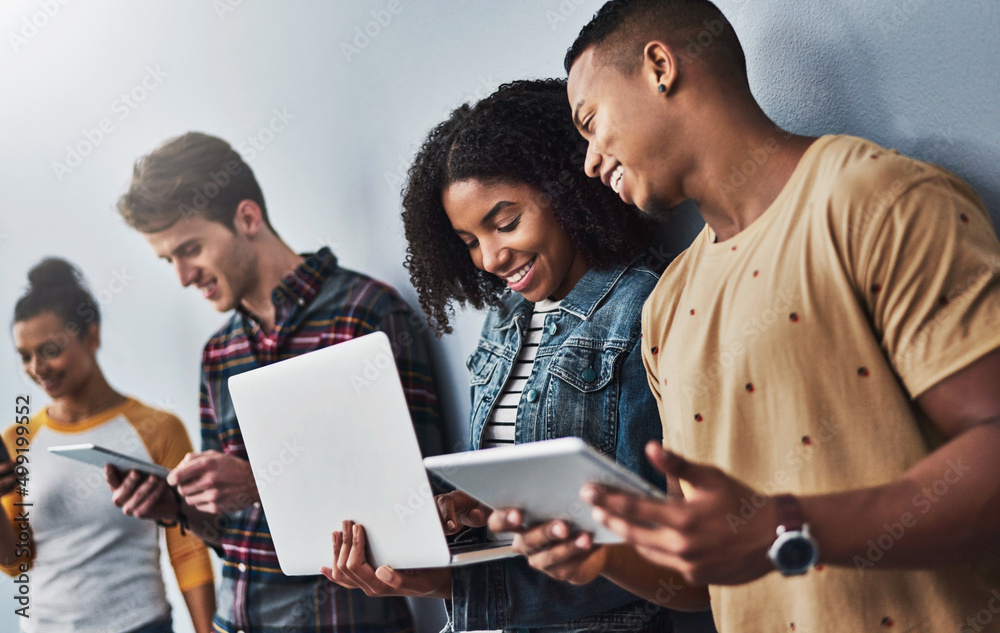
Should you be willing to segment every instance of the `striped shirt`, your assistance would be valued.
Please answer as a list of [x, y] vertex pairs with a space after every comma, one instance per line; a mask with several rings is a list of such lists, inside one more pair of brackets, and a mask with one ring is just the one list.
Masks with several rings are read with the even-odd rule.
[[[226, 384], [230, 376], [379, 330], [389, 337], [423, 454], [439, 453], [441, 424], [428, 355], [419, 330], [423, 323], [390, 287], [363, 275], [340, 268], [330, 250], [325, 248], [304, 256], [306, 260], [271, 292], [276, 311], [275, 328], [267, 334], [251, 314], [239, 309], [205, 346], [202, 359], [201, 426], [203, 450], [215, 450], [248, 459]], [[215, 627], [220, 632], [300, 633], [388, 633], [412, 631], [411, 617], [404, 598], [368, 598], [359, 590], [347, 590], [319, 576], [289, 577], [281, 574], [265, 515], [257, 504], [225, 514], [217, 526], [224, 556]], [[328, 484], [317, 481], [317, 492], [328, 492]]]
[[561, 301], [542, 300], [536, 303], [520, 351], [507, 382], [503, 388], [483, 433], [482, 448], [490, 448], [515, 444], [515, 423], [518, 409], [523, 393], [524, 387], [532, 371], [547, 315], [558, 311]]

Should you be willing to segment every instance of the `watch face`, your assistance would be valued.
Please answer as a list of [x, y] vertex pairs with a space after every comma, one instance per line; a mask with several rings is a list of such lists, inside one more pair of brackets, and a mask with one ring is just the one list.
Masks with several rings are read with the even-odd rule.
[[803, 537], [799, 537], [791, 538], [781, 545], [780, 549], [778, 550], [775, 563], [779, 569], [792, 570], [803, 570], [807, 568], [812, 564], [815, 553], [815, 549], [810, 541]]

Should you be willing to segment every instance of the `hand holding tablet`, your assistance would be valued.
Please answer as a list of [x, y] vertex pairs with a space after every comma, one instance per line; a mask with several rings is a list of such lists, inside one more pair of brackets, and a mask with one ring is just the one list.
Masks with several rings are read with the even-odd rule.
[[595, 543], [620, 543], [622, 539], [591, 518], [591, 507], [579, 499], [580, 489], [585, 483], [596, 483], [644, 496], [665, 499], [665, 493], [635, 474], [599, 453], [580, 438], [567, 437], [527, 444], [424, 458], [424, 466], [436, 475], [493, 508], [517, 508], [522, 511], [526, 527], [553, 519], [562, 519], [575, 529], [592, 533]]

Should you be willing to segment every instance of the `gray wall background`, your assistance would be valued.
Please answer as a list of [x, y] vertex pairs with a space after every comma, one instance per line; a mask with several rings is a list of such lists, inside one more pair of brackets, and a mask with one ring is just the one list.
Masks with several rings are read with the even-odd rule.
[[[105, 323], [101, 365], [116, 388], [179, 415], [197, 438], [197, 386], [200, 346], [224, 319], [194, 292], [180, 288], [169, 267], [155, 259], [145, 240], [122, 224], [112, 206], [128, 182], [133, 160], [169, 137], [194, 129], [222, 136], [238, 147], [259, 143], [250, 161], [262, 185], [275, 226], [288, 243], [301, 252], [330, 244], [343, 264], [389, 282], [417, 305], [402, 263], [405, 247], [399, 216], [399, 192], [408, 162], [427, 131], [458, 104], [485, 96], [503, 82], [524, 77], [563, 76], [562, 54], [601, 2], [597, 0], [385, 0], [267, 3], [244, 0], [127, 2], [123, 0], [11, 0], [0, 9], [0, 119], [4, 141], [0, 147], [0, 315], [10, 315], [30, 266], [46, 255], [61, 255], [80, 265], [103, 306]], [[737, 28], [746, 49], [754, 92], [775, 121], [798, 133], [853, 133], [947, 167], [969, 180], [984, 198], [996, 224], [1000, 217], [1000, 70], [1000, 5], [994, 1], [863, 0], [719, 0], [719, 5]], [[453, 447], [465, 445], [468, 407], [464, 360], [476, 341], [482, 314], [460, 313], [455, 334], [436, 343], [437, 368]], [[36, 411], [46, 401], [43, 393], [25, 379], [8, 335], [0, 350], [0, 401], [12, 410], [16, 394], [30, 394]], [[671, 246], [681, 249], [701, 223], [690, 209], [667, 224]], [[12, 582], [0, 579], [0, 631], [16, 629]], [[439, 604], [431, 601], [421, 609], [422, 629], [433, 630], [441, 623]], [[177, 632], [191, 630], [185, 609], [172, 586]], [[278, 110], [287, 121], [280, 132], [265, 131]], [[89, 154], [67, 164], [67, 147], [80, 147]]]

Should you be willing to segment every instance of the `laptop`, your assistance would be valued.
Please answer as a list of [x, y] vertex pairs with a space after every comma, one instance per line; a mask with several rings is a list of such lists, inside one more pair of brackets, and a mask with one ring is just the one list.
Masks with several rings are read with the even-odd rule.
[[345, 519], [364, 525], [369, 543], [369, 563], [401, 569], [464, 565], [513, 556], [509, 541], [450, 547], [445, 537], [387, 335], [377, 332], [233, 376], [228, 386], [282, 572], [287, 575], [314, 575], [332, 562], [332, 531], [340, 530]]

